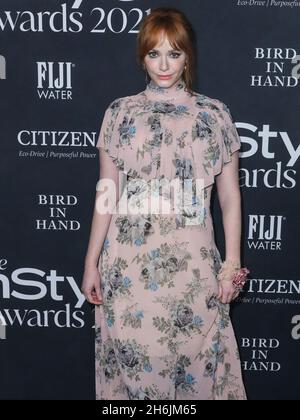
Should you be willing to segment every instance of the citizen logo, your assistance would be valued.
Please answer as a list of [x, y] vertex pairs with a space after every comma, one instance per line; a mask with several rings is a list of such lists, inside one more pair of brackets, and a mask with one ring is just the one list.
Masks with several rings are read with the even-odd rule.
[[276, 279], [250, 279], [248, 285], [249, 283], [248, 293], [270, 294], [289, 295], [300, 295], [300, 280]]
[[[28, 147], [31, 146], [35, 147], [37, 146], [57, 148], [69, 146], [72, 147], [95, 147], [97, 140], [97, 132], [68, 131], [42, 130], [37, 131], [35, 130], [27, 130], [23, 129], [17, 133], [17, 140], [20, 145]], [[83, 158], [83, 152], [80, 152], [79, 156]], [[35, 153], [27, 152], [28, 154], [32, 154], [33, 157]], [[19, 154], [24, 156], [25, 153]]]

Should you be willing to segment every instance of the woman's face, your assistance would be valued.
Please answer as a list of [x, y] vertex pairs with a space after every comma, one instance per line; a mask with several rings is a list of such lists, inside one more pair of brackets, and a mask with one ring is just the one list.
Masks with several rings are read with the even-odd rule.
[[167, 88], [171, 87], [181, 78], [186, 62], [186, 56], [185, 52], [181, 50], [173, 49], [166, 36], [162, 35], [158, 44], [148, 52], [144, 59], [146, 69], [150, 77], [158, 86]]

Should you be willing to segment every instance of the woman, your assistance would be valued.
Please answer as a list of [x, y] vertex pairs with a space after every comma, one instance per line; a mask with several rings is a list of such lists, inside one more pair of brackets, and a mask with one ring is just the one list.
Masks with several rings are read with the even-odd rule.
[[[238, 294], [245, 280], [245, 269], [240, 269], [240, 245], [241, 217], [238, 175], [238, 153], [240, 140], [228, 109], [222, 101], [194, 92], [191, 88], [192, 72], [195, 59], [193, 30], [184, 14], [172, 8], [157, 8], [142, 23], [137, 40], [138, 56], [150, 80], [142, 92], [113, 100], [106, 110], [97, 143], [100, 153], [100, 177], [82, 287], [83, 292], [89, 302], [96, 305], [96, 399], [125, 399], [175, 400], [179, 399], [212, 400], [246, 400], [237, 345], [229, 315], [230, 303]], [[223, 262], [215, 243], [210, 207], [211, 191], [215, 181], [223, 216], [226, 245], [226, 258]], [[176, 208], [173, 202], [169, 213], [144, 211], [149, 200], [150, 183], [152, 196], [168, 202], [178, 196], [176, 188], [164, 189], [162, 183], [177, 180], [187, 200]], [[102, 211], [104, 200], [100, 204], [101, 192], [106, 196], [109, 210], [107, 214]], [[113, 182], [112, 195], [105, 195], [105, 180]], [[122, 201], [126, 197], [127, 212], [115, 211]], [[126, 188], [121, 189], [119, 175], [125, 177]], [[114, 192], [118, 200], [113, 202]]]

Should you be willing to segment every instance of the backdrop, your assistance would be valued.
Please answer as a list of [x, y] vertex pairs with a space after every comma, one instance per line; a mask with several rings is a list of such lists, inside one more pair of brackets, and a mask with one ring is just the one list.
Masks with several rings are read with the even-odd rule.
[[[93, 307], [85, 302], [80, 290], [99, 171], [99, 159], [96, 144], [105, 109], [114, 98], [136, 94], [145, 88], [144, 74], [137, 64], [135, 46], [139, 24], [152, 8], [163, 6], [178, 7], [187, 14], [197, 33], [198, 78], [194, 87], [198, 92], [223, 101], [230, 109], [241, 138], [240, 173], [243, 213], [242, 261], [252, 272], [247, 290], [232, 307], [232, 318], [241, 353], [244, 378], [249, 400], [300, 399], [299, 375], [300, 317], [300, 288], [297, 241], [299, 237], [299, 172], [299, 75], [300, 1], [204, 0], [63, 0], [0, 0], [0, 143], [1, 187], [0, 318], [1, 322], [0, 399], [94, 399], [94, 346]], [[214, 193], [212, 207], [217, 243], [224, 258], [224, 238], [218, 202]]]

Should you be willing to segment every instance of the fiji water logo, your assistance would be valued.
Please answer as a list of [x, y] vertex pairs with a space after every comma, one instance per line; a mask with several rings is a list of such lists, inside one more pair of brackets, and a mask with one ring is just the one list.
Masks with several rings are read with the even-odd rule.
[[251, 249], [259, 250], [278, 251], [282, 250], [282, 234], [284, 225], [287, 220], [285, 216], [281, 215], [250, 214], [248, 217], [248, 247]]
[[37, 62], [37, 91], [39, 98], [50, 99], [55, 99], [68, 100], [72, 99], [72, 73], [75, 66], [72, 62], [50, 62]]

